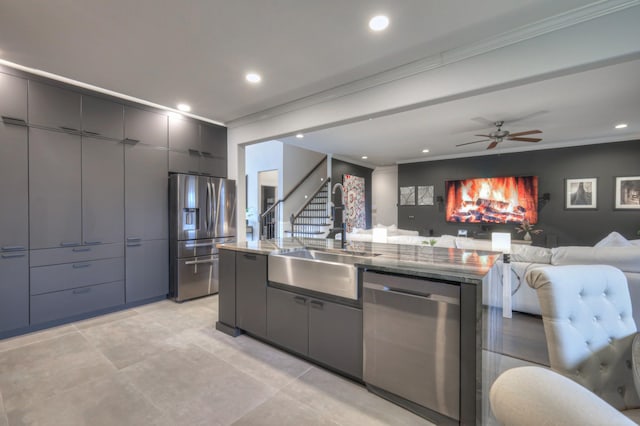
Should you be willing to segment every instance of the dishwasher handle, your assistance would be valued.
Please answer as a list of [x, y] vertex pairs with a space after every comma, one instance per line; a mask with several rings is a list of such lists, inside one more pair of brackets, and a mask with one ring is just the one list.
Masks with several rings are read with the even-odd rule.
[[385, 285], [367, 282], [363, 282], [363, 288], [387, 293], [433, 301], [456, 305], [460, 305], [460, 300], [458, 298], [430, 293], [423, 293], [405, 289], [391, 287]]

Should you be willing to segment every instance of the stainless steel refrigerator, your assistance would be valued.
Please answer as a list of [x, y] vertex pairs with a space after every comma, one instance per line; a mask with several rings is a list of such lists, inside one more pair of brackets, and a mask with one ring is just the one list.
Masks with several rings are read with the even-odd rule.
[[218, 256], [217, 243], [235, 241], [236, 231], [236, 219], [235, 215], [236, 193], [235, 181], [221, 178], [184, 174], [171, 174], [170, 179], [170, 215], [170, 297], [178, 302], [211, 294], [218, 293]]

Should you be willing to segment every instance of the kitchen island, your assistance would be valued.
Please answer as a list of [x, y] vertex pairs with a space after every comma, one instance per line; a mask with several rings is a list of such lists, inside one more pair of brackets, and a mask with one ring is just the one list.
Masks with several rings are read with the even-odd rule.
[[[220, 244], [220, 285], [218, 330], [234, 335], [244, 332], [365, 384], [372, 391], [405, 407], [439, 424], [481, 424], [486, 407], [482, 400], [482, 301], [483, 283], [500, 254], [486, 251], [357, 242], [342, 249], [333, 240], [311, 239], [278, 239], [265, 241]], [[346, 271], [354, 270], [354, 287], [348, 291], [336, 291], [336, 279], [331, 277], [330, 268], [346, 262]], [[296, 265], [313, 268], [296, 271]], [[282, 260], [289, 269], [280, 270]], [[321, 285], [326, 277], [326, 289]], [[323, 277], [323, 267], [328, 273]]]

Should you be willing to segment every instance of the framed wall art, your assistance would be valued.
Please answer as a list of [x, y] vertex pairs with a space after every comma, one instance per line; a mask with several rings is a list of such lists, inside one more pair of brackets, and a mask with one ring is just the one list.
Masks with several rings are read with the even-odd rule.
[[434, 205], [434, 186], [417, 186], [417, 204], [423, 206], [430, 206]]
[[416, 197], [415, 186], [408, 186], [406, 187], [400, 187], [400, 205], [403, 206], [416, 205]]
[[575, 209], [590, 210], [597, 209], [597, 178], [573, 178], [565, 180], [565, 209]]
[[615, 177], [615, 209], [625, 209], [640, 210], [640, 176], [635, 176], [631, 177]]

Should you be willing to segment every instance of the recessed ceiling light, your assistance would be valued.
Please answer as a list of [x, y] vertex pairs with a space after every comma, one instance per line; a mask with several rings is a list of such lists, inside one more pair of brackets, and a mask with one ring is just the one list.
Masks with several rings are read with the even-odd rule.
[[389, 23], [389, 19], [387, 16], [383, 15], [377, 15], [370, 19], [369, 24], [369, 28], [374, 31], [380, 31], [384, 30], [388, 27]]
[[181, 110], [179, 111], [187, 112], [191, 111], [191, 106], [185, 103], [180, 103], [178, 104], [177, 105], [177, 109]]
[[625, 123], [620, 123], [615, 126], [616, 129], [621, 129], [626, 128], [629, 126]]
[[249, 72], [251, 73], [247, 73], [245, 77], [248, 82], [255, 84], [259, 83], [261, 80], [261, 76], [258, 74], [254, 72]]
[[297, 135], [296, 133], [296, 138], [300, 139], [304, 138], [304, 134], [300, 133], [298, 133]]
[[361, 158], [365, 160], [368, 159], [368, 156], [362, 156]]
[[424, 149], [423, 148], [422, 153], [428, 153], [429, 151], [429, 149]]

